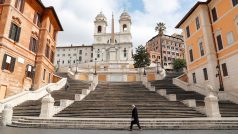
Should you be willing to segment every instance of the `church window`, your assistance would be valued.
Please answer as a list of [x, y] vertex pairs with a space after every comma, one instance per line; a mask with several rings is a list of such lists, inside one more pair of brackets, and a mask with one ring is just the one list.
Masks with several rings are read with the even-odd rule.
[[127, 30], [127, 25], [125, 24], [123, 24], [123, 32], [126, 32]]
[[125, 47], [124, 50], [124, 57], [127, 57], [127, 51]]
[[102, 27], [100, 26], [98, 26], [98, 33], [101, 33], [102, 31]]

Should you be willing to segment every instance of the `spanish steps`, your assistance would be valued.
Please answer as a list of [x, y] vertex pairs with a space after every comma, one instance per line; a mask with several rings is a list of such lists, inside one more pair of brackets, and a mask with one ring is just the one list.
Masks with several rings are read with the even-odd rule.
[[[67, 77], [68, 79], [69, 89], [65, 90], [65, 88], [63, 88], [57, 91], [53, 91], [51, 94], [51, 95], [55, 100], [55, 106], [58, 106], [60, 102], [60, 99], [63, 99], [74, 100], [75, 94], [81, 94], [82, 90], [82, 89], [86, 89], [90, 86], [90, 82], [86, 81], [79, 81], [71, 79], [67, 74], [61, 73], [63, 74], [59, 74], [63, 77]], [[16, 116], [38, 116], [40, 115], [41, 101], [43, 99], [38, 99], [40, 100], [30, 100], [23, 103], [18, 106], [14, 107], [13, 111], [14, 111], [13, 115]]]
[[[169, 101], [166, 97], [162, 96], [155, 91], [150, 91], [140, 82], [100, 82], [94, 91], [93, 91], [85, 98], [81, 101], [76, 101], [61, 112], [55, 115], [55, 118], [49, 119], [40, 119], [36, 117], [28, 117], [31, 116], [39, 116], [40, 111], [41, 99], [36, 101], [28, 101], [14, 108], [14, 120], [12, 126], [19, 127], [65, 128], [74, 128], [97, 129], [127, 129], [129, 125], [131, 114], [131, 105], [134, 104], [138, 107], [139, 116], [141, 121], [141, 126], [145, 129], [199, 129], [197, 128], [206, 129], [217, 129], [238, 128], [238, 118], [231, 118], [216, 120], [206, 118], [205, 114], [198, 112], [195, 108], [191, 108], [182, 103], [182, 100], [187, 99], [195, 99], [200, 107], [204, 106], [204, 96], [195, 92], [185, 91], [172, 84], [172, 79], [178, 75], [170, 72], [164, 80], [152, 81], [152, 85], [156, 86], [156, 90], [166, 89], [167, 94], [176, 94], [177, 98], [177, 101]], [[70, 87], [67, 91], [63, 89], [53, 92], [52, 95], [58, 103], [60, 98], [68, 99], [73, 99], [73, 94], [80, 93], [82, 89], [88, 87], [90, 83], [69, 79], [68, 80]], [[221, 102], [219, 104], [222, 116], [225, 117], [232, 117], [237, 115], [237, 104], [229, 102]], [[63, 76], [67, 78], [67, 75]]]
[[[180, 75], [179, 73], [167, 73], [167, 75], [165, 79], [161, 80], [151, 81], [152, 85], [156, 87], [156, 90], [165, 89], [166, 89], [166, 91], [167, 95], [172, 94], [176, 94], [177, 99], [178, 101], [182, 101], [188, 99], [195, 99], [197, 107], [205, 107], [205, 105], [204, 100], [205, 96], [193, 91], [186, 91], [173, 84], [172, 79]], [[220, 112], [222, 117], [238, 117], [238, 104], [233, 103], [229, 101], [219, 101], [219, 106]]]

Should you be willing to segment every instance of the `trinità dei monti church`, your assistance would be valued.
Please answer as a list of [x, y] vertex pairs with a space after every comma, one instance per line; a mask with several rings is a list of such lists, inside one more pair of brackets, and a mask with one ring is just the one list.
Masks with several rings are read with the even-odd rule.
[[119, 32], [115, 32], [114, 23], [114, 16], [112, 15], [111, 29], [111, 33], [106, 33], [108, 24], [107, 19], [101, 11], [96, 17], [94, 23], [95, 24], [94, 33], [94, 40], [93, 47], [94, 53], [93, 51], [94, 59], [92, 60], [97, 60], [98, 64], [102, 64], [109, 67], [110, 68], [120, 68], [126, 65], [133, 64], [132, 57], [132, 48], [133, 50], [131, 31], [131, 18], [129, 14], [125, 11], [121, 14], [119, 21], [120, 30]]
[[[140, 81], [142, 77], [141, 76], [144, 69], [138, 69], [134, 68], [134, 61], [132, 57], [133, 48], [131, 30], [131, 16], [124, 10], [120, 16], [119, 21], [119, 31], [115, 33], [114, 21], [114, 17], [112, 14], [111, 23], [111, 32], [107, 32], [108, 23], [107, 19], [101, 11], [95, 18], [94, 23], [94, 40], [91, 46], [82, 46], [60, 47], [57, 48], [57, 55], [67, 55], [65, 56], [56, 57], [56, 61], [70, 61], [67, 67], [67, 63], [61, 66], [62, 65], [57, 65], [62, 67], [61, 68], [65, 67], [66, 69], [70, 69], [74, 74], [74, 78], [81, 80], [93, 80], [93, 75], [97, 74], [99, 81]], [[155, 68], [151, 70], [146, 70], [148, 78], [151, 80], [155, 79]], [[79, 64], [75, 62], [77, 57], [80, 57]], [[73, 52], [75, 56], [72, 56]], [[71, 56], [66, 56], [70, 54]], [[71, 64], [72, 62], [73, 59], [73, 64]]]

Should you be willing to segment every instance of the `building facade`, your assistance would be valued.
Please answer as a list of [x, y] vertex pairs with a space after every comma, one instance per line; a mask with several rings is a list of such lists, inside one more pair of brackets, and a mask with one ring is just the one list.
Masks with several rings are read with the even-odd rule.
[[120, 31], [115, 33], [114, 28], [114, 18], [112, 14], [112, 19], [111, 26], [112, 24], [111, 33], [107, 33], [107, 19], [102, 12], [96, 16], [94, 23], [95, 27], [94, 34], [94, 41], [93, 45], [94, 55], [94, 60], [101, 62], [101, 61], [107, 64], [115, 62], [116, 63], [120, 62], [123, 63], [128, 63], [128, 61], [132, 61], [132, 48], [133, 50], [131, 31], [131, 18], [129, 14], [125, 11], [121, 14], [119, 22], [120, 28]]
[[34, 90], [51, 82], [54, 70], [54, 66], [53, 66], [57, 35], [58, 31], [62, 31], [63, 29], [53, 7], [45, 7], [40, 0], [1, 0], [0, 3], [0, 61], [1, 65], [0, 78], [0, 100], [9, 96], [14, 95], [23, 91], [31, 89]]
[[158, 35], [155, 36], [146, 43], [146, 48], [150, 56], [151, 63], [156, 63], [161, 64], [161, 54], [160, 43], [162, 43], [162, 50], [164, 69], [168, 70], [172, 70], [173, 68], [173, 61], [176, 59], [184, 59], [184, 46], [183, 37], [180, 35], [175, 34], [171, 36], [167, 35], [164, 35], [161, 37]]
[[55, 66], [60, 67], [70, 67], [74, 66], [74, 68], [78, 64], [88, 63], [93, 61], [93, 46], [87, 46], [83, 45], [79, 46], [75, 46], [71, 45], [71, 46], [60, 47], [56, 47], [56, 51], [55, 62], [54, 61]]
[[186, 47], [185, 46], [188, 70], [188, 75], [189, 83], [202, 86], [211, 85], [216, 89], [222, 91], [224, 90], [230, 92], [238, 92], [238, 85], [237, 81], [238, 71], [238, 19], [238, 0], [208, 0], [205, 2], [198, 2], [186, 15], [178, 24], [175, 28], [180, 28], [183, 30]]

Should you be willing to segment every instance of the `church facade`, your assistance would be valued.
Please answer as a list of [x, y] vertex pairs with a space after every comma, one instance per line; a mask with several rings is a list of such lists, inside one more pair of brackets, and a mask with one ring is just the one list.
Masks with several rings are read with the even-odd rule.
[[94, 41], [93, 46], [94, 54], [94, 60], [98, 61], [98, 63], [112, 63], [110, 64], [117, 63], [128, 63], [133, 63], [132, 56], [132, 48], [133, 50], [131, 31], [131, 18], [129, 14], [125, 11], [121, 14], [119, 22], [120, 30], [119, 32], [115, 32], [114, 25], [114, 16], [112, 15], [111, 29], [111, 33], [106, 33], [108, 24], [107, 19], [102, 12], [96, 16], [94, 23], [95, 26], [94, 31]]

